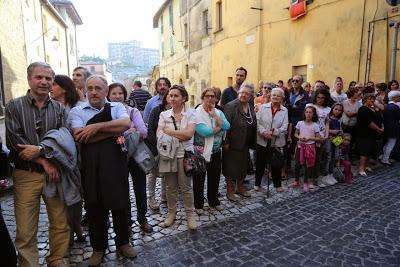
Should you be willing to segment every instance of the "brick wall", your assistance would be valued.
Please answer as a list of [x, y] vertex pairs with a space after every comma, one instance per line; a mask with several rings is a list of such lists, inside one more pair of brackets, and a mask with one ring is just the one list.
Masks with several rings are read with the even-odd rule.
[[21, 7], [21, 0], [1, 0], [0, 9], [0, 43], [2, 62], [5, 98], [6, 103], [11, 99], [25, 94], [28, 87], [26, 79], [26, 69], [27, 65], [26, 61], [25, 42], [23, 22]]

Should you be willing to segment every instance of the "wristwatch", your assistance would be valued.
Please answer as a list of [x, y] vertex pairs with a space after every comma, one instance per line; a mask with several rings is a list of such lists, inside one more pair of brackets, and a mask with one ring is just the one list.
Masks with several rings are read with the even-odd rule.
[[42, 155], [44, 155], [45, 151], [45, 150], [44, 146], [40, 145], [38, 145], [39, 150], [39, 154]]

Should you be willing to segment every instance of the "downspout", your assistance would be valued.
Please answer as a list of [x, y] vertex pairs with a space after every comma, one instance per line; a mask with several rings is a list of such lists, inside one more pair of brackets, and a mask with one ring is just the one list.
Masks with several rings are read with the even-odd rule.
[[365, 71], [364, 83], [366, 83], [369, 79], [371, 62], [371, 58], [373, 45], [374, 31], [375, 21], [370, 21], [372, 22], [369, 22], [368, 41], [366, 62]]
[[45, 39], [44, 25], [43, 20], [43, 6], [41, 2], [40, 1], [40, 6], [41, 18], [42, 34], [43, 46], [44, 58], [44, 62], [47, 62], [46, 54]]
[[70, 76], [71, 72], [70, 74], [70, 69], [69, 54], [68, 40], [67, 36], [68, 38], [67, 32], [67, 28], [64, 29], [65, 34], [66, 50], [67, 67], [68, 76]]
[[261, 80], [262, 68], [262, 61], [263, 43], [263, 35], [262, 24], [263, 26], [262, 19], [262, 11], [263, 13], [262, 1], [260, 0], [259, 3], [259, 9], [260, 7], [259, 16], [259, 24], [258, 28], [259, 32], [259, 42], [258, 49], [259, 47], [258, 56], [258, 70], [257, 79], [258, 77], [257, 83]]
[[366, 4], [366, 0], [364, 0], [363, 9], [362, 23], [361, 28], [361, 36], [360, 41], [359, 54], [358, 67], [357, 76], [357, 80], [359, 83], [360, 75], [360, 70], [361, 62], [362, 50], [363, 40], [364, 30], [365, 16]]

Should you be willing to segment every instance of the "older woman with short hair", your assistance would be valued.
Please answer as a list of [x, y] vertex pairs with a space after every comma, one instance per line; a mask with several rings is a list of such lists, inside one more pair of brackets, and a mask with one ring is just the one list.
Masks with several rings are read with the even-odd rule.
[[[284, 91], [280, 88], [274, 88], [271, 92], [271, 102], [262, 105], [257, 115], [257, 137], [256, 160], [256, 173], [255, 190], [260, 192], [262, 179], [267, 163], [271, 168], [271, 172], [274, 186], [277, 192], [283, 192], [284, 190], [281, 184], [281, 174], [284, 161], [283, 160], [283, 149], [286, 144], [286, 137], [288, 126], [288, 110], [282, 105], [284, 98]], [[282, 162], [278, 164], [270, 164], [273, 159], [271, 157], [277, 153], [282, 153]]]
[[359, 174], [361, 176], [367, 176], [366, 171], [368, 168], [368, 161], [369, 157], [375, 154], [377, 149], [376, 138], [384, 132], [384, 127], [380, 120], [379, 116], [373, 107], [376, 98], [374, 94], [368, 93], [363, 96], [362, 101], [363, 105], [359, 110], [357, 115], [358, 129], [358, 145], [360, 157]]
[[205, 158], [206, 162], [206, 173], [193, 176], [194, 205], [196, 213], [200, 215], [204, 212], [203, 208], [204, 204], [204, 189], [205, 177], [207, 173], [207, 198], [209, 206], [218, 210], [222, 210], [223, 208], [218, 198], [218, 193], [221, 171], [221, 148], [224, 136], [230, 125], [223, 112], [215, 108], [217, 94], [215, 88], [205, 88], [201, 94], [202, 104], [196, 108], [196, 128], [194, 138], [194, 150]]
[[247, 189], [243, 184], [243, 182], [247, 174], [247, 166], [249, 154], [249, 148], [254, 147], [256, 136], [256, 126], [257, 124], [255, 111], [253, 106], [249, 103], [254, 95], [254, 85], [250, 83], [244, 82], [241, 86], [238, 94], [238, 98], [228, 103], [224, 108], [224, 112], [227, 119], [230, 124], [230, 128], [227, 133], [225, 143], [223, 147], [223, 168], [222, 172], [225, 177], [227, 185], [227, 198], [231, 201], [237, 201], [235, 194], [235, 186], [234, 181], [236, 181], [236, 192], [241, 195], [247, 197], [251, 196]]

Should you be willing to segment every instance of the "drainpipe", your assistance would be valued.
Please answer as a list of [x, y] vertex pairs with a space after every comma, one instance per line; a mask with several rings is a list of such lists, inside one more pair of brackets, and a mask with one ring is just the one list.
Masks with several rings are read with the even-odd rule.
[[369, 22], [368, 38], [367, 53], [366, 64], [365, 68], [365, 72], [364, 83], [366, 83], [369, 79], [370, 72], [371, 60], [373, 44], [374, 33], [375, 21], [371, 21], [372, 22]]
[[47, 62], [46, 54], [45, 39], [45, 35], [46, 33], [44, 31], [43, 14], [43, 7], [41, 2], [40, 5], [41, 18], [42, 34], [43, 47], [44, 57], [44, 62]]
[[67, 68], [68, 76], [72, 76], [70, 74], [70, 66], [69, 53], [68, 38], [67, 32], [67, 28], [64, 29], [65, 35], [66, 51]]
[[394, 26], [393, 41], [392, 51], [391, 60], [391, 65], [390, 80], [394, 80], [396, 75], [396, 60], [397, 52], [398, 32], [400, 24], [399, 20], [395, 22], [390, 22], [389, 26]]
[[361, 36], [360, 40], [359, 55], [358, 65], [357, 78], [357, 82], [359, 82], [360, 76], [360, 72], [361, 60], [362, 52], [363, 38], [364, 32], [365, 14], [366, 4], [366, 0], [364, 0], [363, 9], [362, 23], [361, 28]]
[[259, 34], [259, 42], [258, 61], [258, 77], [257, 84], [258, 86], [258, 81], [262, 80], [261, 79], [262, 71], [262, 59], [263, 45], [263, 41], [262, 18], [262, 14], [263, 10], [262, 5], [262, 1], [260, 0], [259, 3], [260, 12], [259, 13], [259, 28], [258, 26]]

